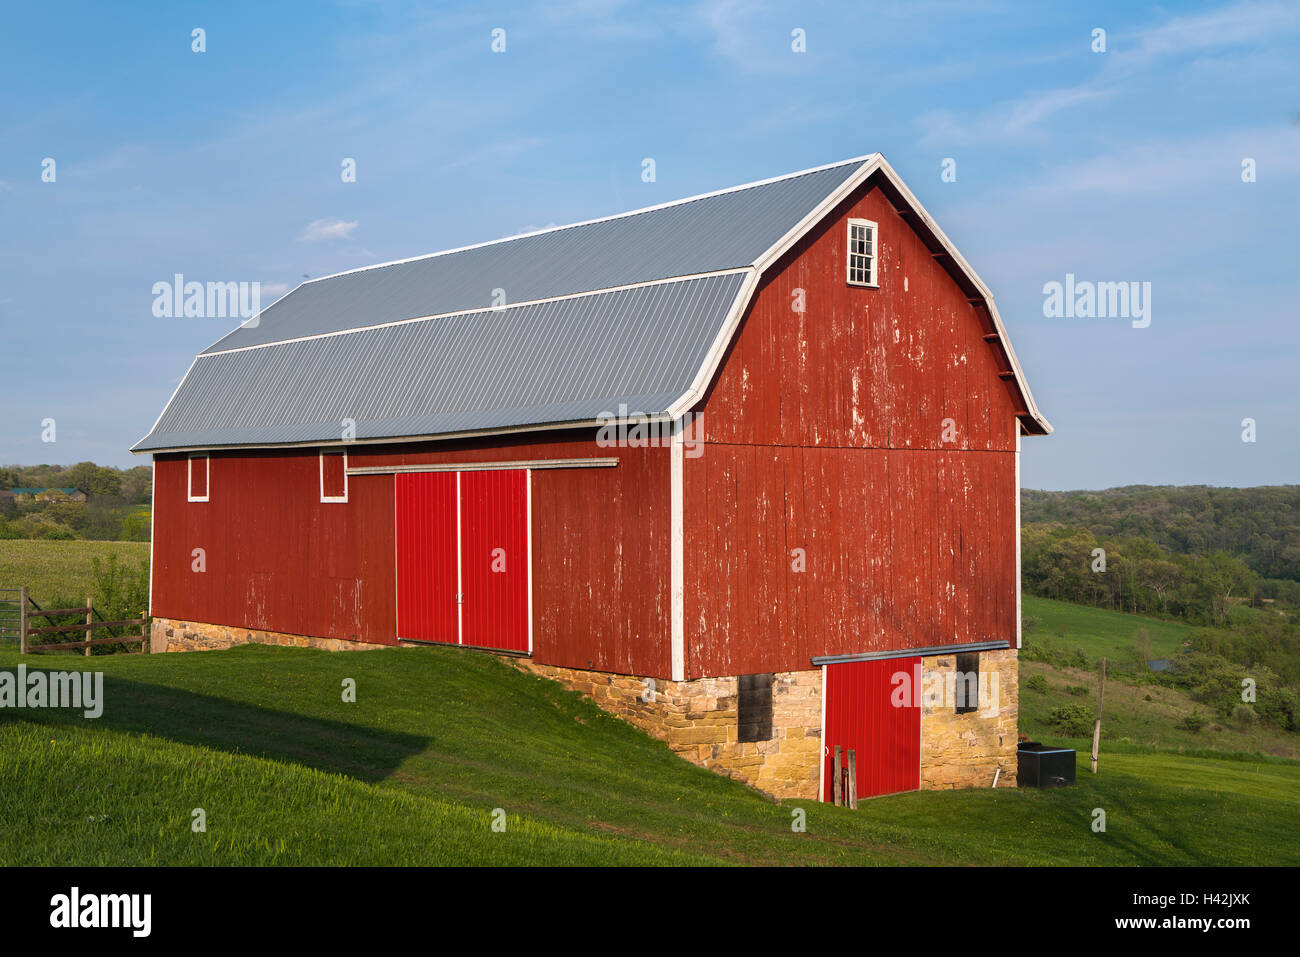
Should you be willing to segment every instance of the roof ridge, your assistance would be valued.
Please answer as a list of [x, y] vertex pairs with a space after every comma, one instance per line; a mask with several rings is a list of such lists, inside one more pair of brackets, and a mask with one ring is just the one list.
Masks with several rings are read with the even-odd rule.
[[878, 156], [877, 152], [763, 179], [618, 213], [572, 223], [553, 226], [505, 237], [405, 258], [358, 267], [306, 280], [300, 286], [361, 272], [426, 260], [555, 232], [578, 228], [682, 205], [726, 194], [764, 186], [839, 167], [864, 163]]

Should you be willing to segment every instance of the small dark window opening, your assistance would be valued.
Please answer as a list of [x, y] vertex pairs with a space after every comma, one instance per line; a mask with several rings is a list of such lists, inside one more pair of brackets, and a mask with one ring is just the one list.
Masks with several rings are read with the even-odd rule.
[[739, 675], [738, 684], [738, 742], [754, 742], [771, 740], [772, 734], [772, 686], [773, 674]]
[[979, 652], [961, 653], [956, 655], [955, 702], [957, 715], [977, 711], [979, 707]]

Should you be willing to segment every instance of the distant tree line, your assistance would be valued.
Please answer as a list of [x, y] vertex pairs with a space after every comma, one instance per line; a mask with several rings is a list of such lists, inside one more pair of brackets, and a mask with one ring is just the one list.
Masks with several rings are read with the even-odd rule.
[[1300, 485], [1242, 488], [1219, 488], [1204, 486], [1130, 486], [1097, 491], [1054, 492], [1030, 490], [1022, 491], [1022, 523], [1077, 526], [1109, 540], [1145, 539], [1175, 554], [1207, 556], [1218, 552], [1232, 554], [1257, 575], [1260, 581], [1277, 580], [1300, 582]]
[[87, 494], [87, 501], [79, 502], [58, 494], [42, 499], [0, 497], [0, 539], [75, 539], [147, 541], [150, 535], [152, 480], [151, 469], [145, 465], [124, 470], [83, 462], [72, 466], [49, 465], [0, 467], [0, 490], [19, 488], [76, 488]]
[[1281, 598], [1282, 605], [1300, 604], [1300, 583], [1283, 580], [1269, 582], [1268, 595], [1262, 594], [1262, 580], [1240, 557], [1221, 550], [1203, 554], [1179, 554], [1142, 536], [1116, 537], [1097, 536], [1090, 529], [1058, 524], [1029, 524], [1022, 527], [1022, 585], [1028, 593], [1070, 602], [1212, 625], [1226, 625], [1234, 605], [1263, 605], [1262, 597]]

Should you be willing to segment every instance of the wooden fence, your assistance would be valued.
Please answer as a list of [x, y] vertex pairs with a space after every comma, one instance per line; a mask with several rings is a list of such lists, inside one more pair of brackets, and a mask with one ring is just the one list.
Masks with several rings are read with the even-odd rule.
[[[0, 589], [0, 637], [18, 638], [22, 654], [60, 650], [83, 650], [88, 657], [93, 646], [119, 644], [126, 650], [126, 646], [139, 643], [141, 653], [149, 650], [149, 620], [147, 612], [141, 611], [141, 618], [107, 621], [94, 609], [92, 600], [89, 596], [84, 607], [56, 609], [43, 609], [29, 597], [27, 586], [16, 589]], [[43, 618], [47, 620], [75, 614], [79, 616], [84, 615], [84, 622], [69, 624], [34, 627], [33, 623]], [[30, 641], [33, 636], [48, 636], [74, 633], [84, 634], [83, 638], [73, 641], [47, 643]], [[139, 627], [139, 635], [124, 634], [101, 638], [93, 638], [95, 629], [127, 629]]]

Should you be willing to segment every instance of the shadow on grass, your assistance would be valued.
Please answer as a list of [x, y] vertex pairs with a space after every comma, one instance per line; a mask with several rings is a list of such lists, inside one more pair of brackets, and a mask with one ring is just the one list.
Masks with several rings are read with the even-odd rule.
[[[37, 724], [109, 730], [164, 738], [184, 744], [294, 763], [371, 782], [382, 780], [395, 772], [411, 756], [427, 750], [431, 739], [425, 736], [373, 728], [254, 705], [167, 686], [151, 684], [104, 675], [103, 714], [95, 719], [85, 718], [81, 709], [65, 708], [20, 709], [0, 708], [0, 723], [19, 720]], [[28, 665], [28, 672], [74, 670], [43, 662], [38, 666]]]

